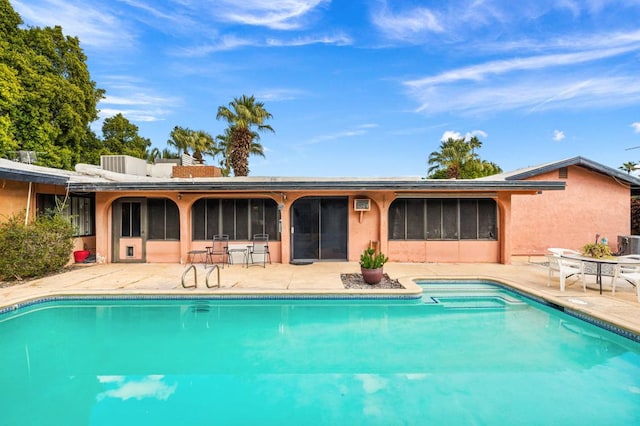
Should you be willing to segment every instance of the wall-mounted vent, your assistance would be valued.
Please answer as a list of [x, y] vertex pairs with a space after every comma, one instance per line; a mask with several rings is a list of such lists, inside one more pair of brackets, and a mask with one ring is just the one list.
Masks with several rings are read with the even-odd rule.
[[568, 177], [568, 168], [566, 167], [562, 167], [558, 169], [558, 175], [559, 179], [567, 179]]

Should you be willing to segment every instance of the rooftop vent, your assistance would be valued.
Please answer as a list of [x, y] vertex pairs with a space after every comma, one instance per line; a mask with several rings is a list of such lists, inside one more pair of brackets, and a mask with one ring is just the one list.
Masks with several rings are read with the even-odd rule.
[[147, 176], [147, 170], [146, 161], [135, 157], [124, 155], [103, 155], [100, 159], [100, 164], [103, 170], [105, 170], [117, 173], [141, 176]]

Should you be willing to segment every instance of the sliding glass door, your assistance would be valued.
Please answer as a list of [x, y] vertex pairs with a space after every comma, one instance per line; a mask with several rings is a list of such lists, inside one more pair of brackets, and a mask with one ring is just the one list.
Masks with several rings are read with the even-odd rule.
[[348, 197], [329, 197], [325, 198], [315, 197], [305, 197], [295, 202], [292, 207], [292, 260], [347, 260], [348, 213]]

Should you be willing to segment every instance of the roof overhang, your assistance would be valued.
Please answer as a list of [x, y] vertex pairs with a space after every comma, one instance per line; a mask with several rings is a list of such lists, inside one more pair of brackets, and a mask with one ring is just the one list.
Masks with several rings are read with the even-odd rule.
[[57, 185], [66, 186], [69, 180], [68, 176], [46, 173], [30, 170], [15, 170], [17, 169], [8, 170], [0, 167], [0, 179], [10, 180], [22, 182], [26, 182]]
[[174, 181], [152, 182], [145, 181], [125, 182], [91, 182], [71, 181], [68, 186], [70, 191], [79, 192], [150, 191], [205, 192], [244, 192], [267, 191], [277, 192], [288, 191], [394, 191], [399, 195], [404, 191], [413, 193], [418, 192], [510, 192], [533, 193], [550, 190], [565, 190], [565, 182], [561, 181], [487, 181], [465, 180], [359, 180], [338, 179], [330, 180], [318, 180], [256, 179], [246, 180], [231, 178], [220, 178], [213, 180]]

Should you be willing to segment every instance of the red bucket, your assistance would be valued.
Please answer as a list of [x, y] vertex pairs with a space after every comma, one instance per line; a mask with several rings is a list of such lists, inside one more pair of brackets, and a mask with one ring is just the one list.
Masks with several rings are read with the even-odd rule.
[[75, 263], [80, 263], [84, 261], [90, 255], [90, 251], [88, 250], [78, 250], [80, 251], [75, 251], [73, 252]]

